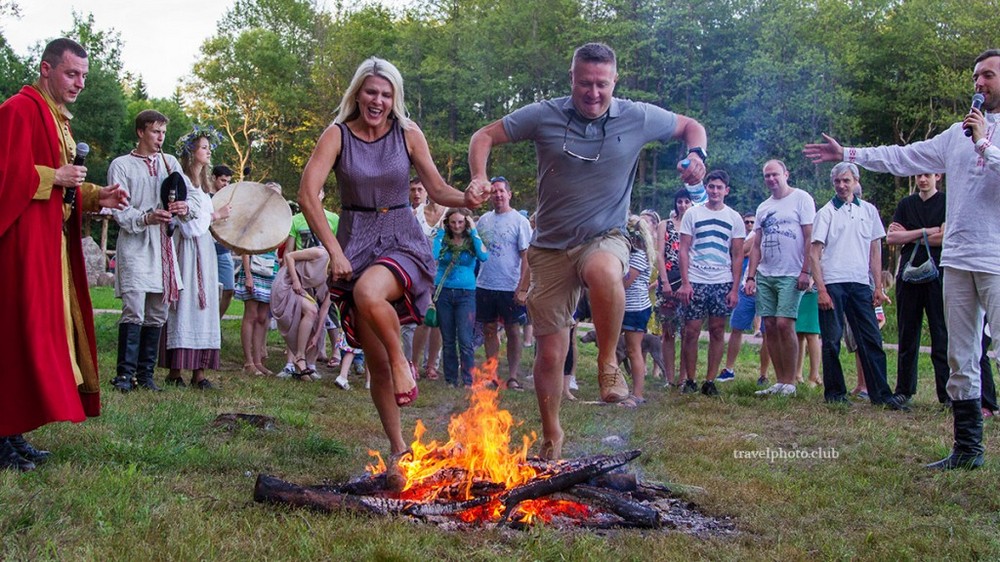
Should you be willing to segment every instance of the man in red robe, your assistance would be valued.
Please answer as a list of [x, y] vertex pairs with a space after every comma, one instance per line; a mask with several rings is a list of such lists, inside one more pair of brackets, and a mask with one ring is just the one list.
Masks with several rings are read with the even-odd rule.
[[[94, 326], [81, 242], [81, 214], [101, 206], [119, 208], [128, 203], [123, 189], [84, 183], [86, 167], [72, 165], [76, 152], [69, 125], [72, 115], [65, 109], [83, 89], [89, 66], [85, 49], [70, 39], [57, 39], [48, 44], [43, 52], [39, 78], [0, 105], [0, 272], [0, 310], [4, 316], [0, 326], [0, 343], [5, 361], [0, 377], [0, 469], [30, 470], [49, 455], [32, 447], [21, 434], [54, 421], [80, 421], [99, 414], [100, 408]], [[76, 204], [63, 204], [68, 187], [77, 189]]]

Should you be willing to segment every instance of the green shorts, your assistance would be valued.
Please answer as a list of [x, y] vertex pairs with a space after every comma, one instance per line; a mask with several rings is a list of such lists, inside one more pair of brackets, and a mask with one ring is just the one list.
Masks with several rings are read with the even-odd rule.
[[771, 277], [758, 274], [756, 278], [756, 305], [757, 315], [764, 317], [782, 317], [795, 319], [798, 317], [799, 303], [804, 292], [797, 289], [797, 278], [790, 276], [781, 276]]

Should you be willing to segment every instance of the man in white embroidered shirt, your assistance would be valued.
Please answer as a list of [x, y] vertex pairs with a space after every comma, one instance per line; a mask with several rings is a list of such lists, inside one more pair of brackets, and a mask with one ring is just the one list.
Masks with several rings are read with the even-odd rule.
[[[164, 227], [177, 215], [182, 221], [194, 218], [184, 200], [170, 201], [168, 208], [163, 208], [160, 196], [161, 185], [171, 172], [182, 170], [176, 157], [161, 152], [166, 133], [168, 117], [154, 110], [143, 110], [135, 118], [135, 129], [138, 142], [134, 150], [113, 160], [108, 169], [109, 183], [120, 185], [129, 192], [130, 205], [123, 210], [114, 211], [113, 216], [120, 228], [117, 242], [115, 288], [115, 295], [122, 300], [122, 314], [119, 322], [117, 372], [111, 384], [123, 393], [138, 388], [160, 391], [153, 378], [162, 327], [166, 321], [169, 305], [177, 300], [182, 287], [172, 241]], [[190, 190], [190, 180], [184, 177], [185, 183]]]
[[952, 453], [945, 459], [926, 466], [933, 469], [975, 468], [982, 465], [984, 457], [980, 373], [981, 338], [984, 308], [990, 325], [1000, 322], [1000, 251], [1000, 215], [996, 211], [1000, 206], [1000, 149], [991, 143], [1000, 118], [1000, 49], [989, 49], [976, 58], [973, 76], [975, 91], [985, 97], [981, 109], [972, 109], [963, 120], [931, 139], [905, 146], [886, 146], [871, 148], [843, 148], [834, 138], [824, 135], [825, 143], [805, 145], [804, 154], [814, 162], [849, 160], [871, 170], [904, 176], [926, 173], [946, 173], [948, 178], [948, 198], [946, 204], [946, 227], [942, 247], [941, 265], [945, 273], [944, 297], [948, 332], [948, 360], [951, 373], [947, 387], [953, 406], [955, 438]]

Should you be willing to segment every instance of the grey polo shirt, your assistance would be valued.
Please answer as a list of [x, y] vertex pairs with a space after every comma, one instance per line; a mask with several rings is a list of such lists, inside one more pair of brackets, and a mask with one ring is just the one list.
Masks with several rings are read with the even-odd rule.
[[[565, 249], [574, 247], [612, 229], [624, 227], [629, 210], [630, 198], [640, 151], [645, 144], [655, 140], [669, 140], [675, 132], [677, 121], [676, 114], [650, 104], [614, 98], [606, 115], [594, 120], [588, 120], [577, 114], [569, 96], [535, 103], [519, 109], [503, 118], [504, 129], [511, 141], [532, 140], [535, 144], [538, 163], [538, 205], [532, 246], [551, 249]], [[571, 156], [563, 151], [564, 140], [568, 151], [587, 158], [593, 158], [599, 154], [598, 161], [592, 162]]]

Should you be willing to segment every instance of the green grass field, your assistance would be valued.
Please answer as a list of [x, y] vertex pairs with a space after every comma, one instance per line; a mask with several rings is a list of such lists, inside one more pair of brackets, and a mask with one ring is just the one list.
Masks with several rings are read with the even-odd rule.
[[[121, 310], [121, 301], [114, 296], [114, 289], [111, 287], [92, 287], [90, 291], [92, 301], [92, 305], [95, 310]], [[237, 299], [232, 299], [226, 313], [229, 316], [234, 316], [241, 317], [243, 313], [243, 303]]]
[[[737, 381], [721, 385], [722, 397], [682, 396], [650, 381], [646, 404], [635, 410], [578, 403], [564, 403], [562, 417], [567, 434], [566, 457], [640, 447], [644, 454], [629, 466], [644, 479], [683, 485], [684, 495], [709, 514], [734, 518], [739, 534], [731, 538], [701, 538], [670, 531], [587, 532], [538, 527], [525, 531], [486, 529], [459, 533], [405, 521], [289, 509], [252, 502], [253, 480], [261, 471], [303, 484], [343, 480], [363, 473], [369, 447], [385, 453], [388, 446], [362, 380], [352, 379], [353, 391], [341, 391], [332, 384], [332, 372], [315, 384], [241, 376], [237, 320], [224, 321], [223, 370], [209, 375], [221, 388], [214, 393], [172, 388], [161, 393], [103, 394], [104, 414], [83, 424], [53, 424], [31, 433], [31, 440], [56, 454], [47, 465], [29, 474], [0, 473], [0, 560], [680, 560], [703, 559], [744, 560], [964, 560], [1000, 558], [998, 482], [1000, 451], [996, 421], [986, 421], [987, 466], [976, 472], [929, 473], [921, 465], [944, 456], [950, 447], [951, 417], [935, 404], [927, 356], [921, 359], [922, 384], [912, 413], [893, 413], [857, 401], [851, 409], [824, 406], [821, 391], [802, 386], [794, 398], [761, 400], [755, 397], [756, 348], [745, 347], [740, 357]], [[445, 439], [449, 417], [467, 407], [465, 394], [438, 381], [421, 381], [421, 395], [414, 407], [403, 409], [403, 424], [408, 435], [419, 418], [428, 426], [428, 439]], [[232, 433], [211, 427], [215, 415], [229, 412], [259, 413], [277, 417], [276, 431], [245, 429]], [[521, 422], [516, 434], [540, 430], [534, 393], [504, 391], [501, 403]], [[115, 368], [116, 316], [99, 315], [97, 329], [102, 378], [107, 382]], [[834, 449], [838, 458], [766, 461], [737, 458], [743, 451]], [[583, 344], [580, 400], [597, 399], [593, 345]], [[271, 369], [282, 366], [280, 340], [271, 334]], [[844, 357], [849, 385], [854, 376], [853, 361]], [[889, 353], [890, 384], [895, 379], [895, 354]], [[614, 434], [623, 443], [612, 449], [603, 439]], [[530, 366], [533, 351], [528, 349], [522, 363]]]

